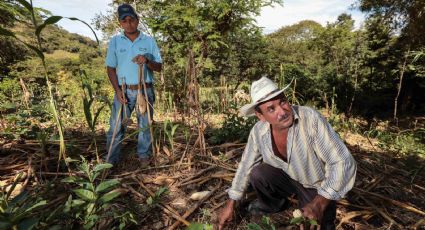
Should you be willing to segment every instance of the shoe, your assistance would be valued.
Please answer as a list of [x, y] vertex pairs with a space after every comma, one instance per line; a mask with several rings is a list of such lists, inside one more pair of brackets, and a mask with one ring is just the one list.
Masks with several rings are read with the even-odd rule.
[[272, 213], [272, 211], [267, 209], [268, 208], [262, 207], [262, 205], [257, 198], [255, 200], [251, 202], [248, 206], [248, 210], [249, 214], [256, 216], [262, 215], [266, 215], [270, 213]]
[[142, 168], [148, 167], [150, 164], [152, 160], [152, 158], [150, 157], [139, 157], [138, 159], [141, 164]]
[[282, 211], [284, 208], [285, 202], [286, 204], [285, 200], [282, 200], [282, 204], [280, 206], [279, 210], [275, 210], [269, 207], [265, 207], [258, 199], [256, 199], [250, 203], [248, 207], [248, 212], [252, 215], [265, 215]]

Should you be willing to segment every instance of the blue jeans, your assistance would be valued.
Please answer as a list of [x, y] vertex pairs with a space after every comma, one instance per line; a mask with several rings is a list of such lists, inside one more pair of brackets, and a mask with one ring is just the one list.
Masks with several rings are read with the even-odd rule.
[[[108, 153], [109, 151], [114, 134], [114, 130], [117, 124], [115, 136], [112, 146], [111, 151], [108, 162], [114, 164], [118, 162], [120, 157], [121, 145], [122, 140], [124, 136], [126, 129], [121, 123], [125, 114], [130, 119], [131, 114], [135, 107], [138, 90], [125, 89], [125, 94], [127, 99], [127, 103], [122, 110], [121, 107], [122, 105], [117, 98], [117, 95], [114, 96], [114, 102], [112, 108], [110, 120], [110, 127], [107, 133], [107, 142], [106, 149]], [[149, 127], [148, 113], [146, 111], [143, 115], [137, 114], [137, 119], [139, 130], [138, 136], [137, 153], [140, 158], [145, 158], [150, 157], [152, 151], [151, 146], [151, 137]], [[153, 104], [155, 100], [154, 89], [151, 87], [147, 89], [147, 93], [149, 102], [151, 118], [153, 118]], [[142, 91], [143, 95], [145, 95], [143, 89]], [[124, 114], [124, 108], [126, 111]]]

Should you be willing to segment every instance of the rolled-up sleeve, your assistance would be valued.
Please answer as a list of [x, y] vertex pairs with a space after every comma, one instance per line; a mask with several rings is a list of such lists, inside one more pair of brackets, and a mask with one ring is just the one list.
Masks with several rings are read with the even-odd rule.
[[354, 184], [357, 170], [356, 163], [353, 157], [337, 133], [332, 128], [323, 116], [318, 113], [316, 118], [315, 116], [314, 124], [316, 132], [315, 137], [315, 151], [324, 163], [325, 171], [325, 178], [321, 183], [317, 193], [328, 199], [334, 200], [338, 200], [345, 197], [346, 193], [351, 190]]
[[235, 200], [239, 200], [242, 198], [245, 191], [248, 185], [249, 179], [249, 175], [253, 167], [258, 164], [261, 160], [261, 154], [259, 153], [258, 144], [254, 134], [255, 126], [251, 131], [249, 136], [248, 141], [234, 178], [233, 177], [232, 185], [228, 193], [230, 199]]

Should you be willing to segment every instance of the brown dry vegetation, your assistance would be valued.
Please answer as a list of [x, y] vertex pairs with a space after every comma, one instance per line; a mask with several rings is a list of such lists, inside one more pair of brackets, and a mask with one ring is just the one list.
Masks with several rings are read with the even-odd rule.
[[[244, 143], [227, 143], [215, 146], [209, 145], [206, 150], [207, 155], [201, 155], [200, 150], [195, 144], [197, 136], [192, 134], [188, 142], [183, 133], [177, 133], [174, 142], [174, 153], [166, 145], [163, 136], [158, 140], [159, 149], [155, 161], [148, 168], [141, 168], [134, 152], [136, 142], [133, 137], [124, 142], [124, 156], [120, 164], [109, 171], [108, 178], [118, 178], [126, 192], [116, 205], [134, 212], [139, 225], [134, 229], [182, 229], [190, 222], [213, 223], [217, 212], [223, 205], [227, 197], [226, 189], [230, 186], [232, 178], [244, 148]], [[400, 156], [381, 150], [377, 145], [377, 141], [358, 134], [346, 133], [343, 136], [358, 164], [357, 178], [355, 185], [346, 198], [338, 202], [337, 223], [338, 229], [424, 229], [425, 205], [425, 176], [419, 171], [412, 171], [413, 166], [424, 165], [424, 159], [416, 156]], [[7, 142], [2, 139], [0, 165], [1, 187], [11, 184], [18, 171], [27, 173], [16, 192], [26, 189], [31, 191], [37, 184], [42, 184], [68, 175], [65, 167], [61, 167], [61, 171], [56, 174], [58, 143], [48, 142], [44, 152], [38, 141], [26, 140]], [[76, 130], [68, 130], [68, 155], [76, 159], [81, 154], [94, 161], [94, 149], [90, 146], [91, 136]], [[246, 229], [248, 223], [257, 222], [259, 218], [251, 218], [244, 211], [246, 200], [240, 204], [235, 220], [228, 225], [228, 229]], [[289, 225], [290, 218], [296, 202], [294, 198], [292, 207], [287, 211], [271, 215], [271, 220], [277, 229], [297, 229]], [[146, 199], [165, 185], [168, 189], [168, 193], [160, 198], [157, 206], [147, 208]], [[66, 201], [68, 191], [65, 186], [63, 191], [55, 191], [48, 205], [52, 207]], [[189, 199], [192, 193], [205, 190], [212, 191], [209, 196], [198, 202]], [[103, 133], [98, 133], [99, 146], [105, 146], [105, 139]], [[161, 130], [162, 122], [155, 122]], [[247, 196], [248, 201], [253, 196]], [[146, 210], [140, 208], [145, 206]]]

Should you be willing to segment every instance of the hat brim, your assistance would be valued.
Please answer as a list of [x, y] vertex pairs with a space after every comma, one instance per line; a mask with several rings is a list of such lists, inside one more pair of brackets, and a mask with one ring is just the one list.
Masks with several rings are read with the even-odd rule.
[[255, 106], [256, 106], [262, 102], [263, 102], [275, 97], [283, 92], [287, 87], [284, 87], [286, 88], [277, 91], [269, 95], [265, 98], [257, 102], [252, 103], [242, 106], [239, 110], [239, 114], [242, 116], [251, 116], [255, 115]]
[[126, 16], [130, 16], [137, 19], [138, 18], [137, 15], [136, 15], [132, 13], [123, 13], [125, 14], [121, 15], [119, 19], [121, 20], [125, 19]]

